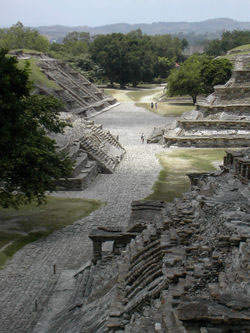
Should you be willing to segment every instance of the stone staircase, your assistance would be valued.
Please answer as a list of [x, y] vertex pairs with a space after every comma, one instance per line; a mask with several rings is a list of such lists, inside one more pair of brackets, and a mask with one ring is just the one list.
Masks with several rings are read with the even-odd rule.
[[55, 82], [61, 89], [48, 89], [45, 87], [37, 86], [37, 93], [49, 93], [54, 95], [63, 101], [64, 105], [64, 111], [69, 111], [86, 117], [90, 117], [103, 110], [111, 107], [116, 104], [116, 100], [110, 96], [105, 96], [95, 85], [90, 82], [81, 74], [72, 68], [64, 62], [53, 59], [43, 55], [39, 55], [37, 64], [42, 72], [51, 80]]
[[116, 167], [122, 159], [125, 153], [125, 149], [120, 144], [117, 138], [112, 135], [109, 131], [106, 131], [100, 126], [95, 125], [93, 121], [87, 121], [74, 116], [72, 122], [72, 128], [67, 128], [64, 134], [52, 136], [52, 138], [56, 140], [58, 147], [58, 151], [70, 157], [70, 158], [74, 165], [72, 175], [66, 179], [60, 179], [57, 184], [59, 190], [82, 190], [88, 187], [93, 180], [94, 180], [98, 173], [113, 173]]

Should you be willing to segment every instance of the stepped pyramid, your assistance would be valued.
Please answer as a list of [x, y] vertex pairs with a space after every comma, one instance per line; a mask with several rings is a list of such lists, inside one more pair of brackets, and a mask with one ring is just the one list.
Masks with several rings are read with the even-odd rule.
[[30, 52], [25, 54], [22, 50], [10, 53], [17, 56], [19, 60], [28, 60], [32, 58], [36, 60], [35, 63], [47, 78], [55, 83], [54, 88], [48, 88], [45, 84], [38, 81], [34, 82], [34, 93], [53, 95], [63, 102], [64, 108], [61, 113], [61, 117], [71, 124], [71, 127], [67, 127], [63, 134], [54, 134], [50, 133], [49, 136], [56, 141], [57, 151], [68, 155], [73, 163], [73, 173], [66, 179], [62, 179], [57, 182], [58, 190], [82, 190], [88, 187], [99, 173], [113, 173], [116, 167], [123, 157], [125, 150], [118, 141], [118, 138], [102, 128], [102, 125], [97, 125], [92, 121], [86, 120], [101, 112], [107, 110], [116, 104], [116, 100], [111, 96], [105, 96], [95, 85], [88, 81], [85, 77], [62, 61], [59, 61], [41, 53]]
[[34, 82], [35, 88], [35, 93], [40, 94], [46, 94], [53, 95], [62, 101], [64, 105], [64, 110], [62, 111], [71, 112], [86, 117], [90, 117], [98, 113], [115, 105], [116, 101], [113, 97], [104, 95], [94, 84], [89, 81], [79, 72], [75, 70], [64, 62], [47, 56], [47, 55], [40, 53], [28, 53], [21, 51], [11, 52], [21, 60], [36, 59], [36, 66], [38, 66], [40, 70], [49, 80], [53, 81], [58, 88], [49, 88], [39, 82]]
[[96, 114], [104, 109], [108, 108], [112, 105], [116, 104], [116, 100], [110, 96], [105, 96], [95, 85], [90, 82], [81, 74], [77, 71], [73, 69], [64, 62], [60, 61], [44, 56], [37, 64], [45, 75], [50, 79], [56, 82], [56, 83], [61, 89], [54, 92], [55, 95], [64, 102], [65, 107], [65, 111], [69, 111], [81, 115], [88, 117]]
[[195, 110], [186, 113], [170, 128], [164, 131], [163, 140], [169, 146], [173, 145], [187, 147], [193, 146], [198, 147], [246, 147], [250, 146], [250, 54], [240, 55], [235, 57], [234, 68], [231, 79], [224, 85], [219, 85], [214, 87], [214, 93], [208, 96], [206, 100], [197, 104]]

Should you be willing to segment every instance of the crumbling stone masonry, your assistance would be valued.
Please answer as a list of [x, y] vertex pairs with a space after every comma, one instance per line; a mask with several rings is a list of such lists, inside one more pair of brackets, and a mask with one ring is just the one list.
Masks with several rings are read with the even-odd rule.
[[[115, 253], [103, 251], [102, 257], [96, 257], [95, 251], [100, 252], [94, 245], [95, 266], [90, 263], [75, 275], [77, 286], [67, 307], [55, 317], [48, 332], [136, 332], [207, 333], [250, 332], [250, 282], [249, 278], [250, 260], [250, 203], [249, 172], [250, 149], [239, 151], [228, 151], [220, 171], [214, 173], [190, 174], [192, 189], [181, 198], [175, 199], [172, 203], [148, 202], [134, 202], [132, 216], [136, 217], [133, 224], [132, 217], [127, 230], [111, 230], [100, 228], [92, 231], [89, 236], [94, 242], [98, 241], [98, 231], [101, 243], [108, 234], [109, 240], [117, 241], [119, 235], [123, 237], [127, 234], [127, 240], [122, 242]], [[144, 210], [149, 216], [142, 222], [142, 214], [137, 212]]]
[[114, 136], [108, 131], [103, 129], [102, 125], [95, 125], [94, 121], [88, 121], [77, 116], [71, 116], [66, 119], [72, 124], [72, 127], [67, 128], [63, 135], [57, 135], [51, 136], [56, 140], [58, 147], [58, 151], [62, 152], [68, 155], [74, 164], [74, 168], [71, 176], [66, 179], [62, 179], [57, 183], [58, 189], [73, 190], [81, 190], [87, 188], [91, 182], [97, 175], [99, 173], [113, 173], [115, 169], [125, 154], [125, 150], [119, 142], [118, 138]]

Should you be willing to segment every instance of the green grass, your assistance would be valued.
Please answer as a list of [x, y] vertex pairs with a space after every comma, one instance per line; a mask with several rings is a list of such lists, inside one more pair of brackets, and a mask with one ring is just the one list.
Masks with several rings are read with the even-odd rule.
[[149, 90], [144, 90], [140, 91], [136, 90], [137, 91], [131, 91], [127, 93], [127, 95], [131, 100], [136, 102], [139, 101], [140, 101], [140, 99], [147, 96], [152, 95], [160, 91], [156, 89], [147, 89]]
[[141, 83], [137, 85], [137, 88], [149, 89], [153, 89], [159, 86], [159, 84], [151, 83]]
[[192, 105], [178, 105], [178, 103], [174, 104], [169, 104], [165, 102], [160, 102], [156, 104], [158, 104], [157, 111], [155, 108], [151, 109], [150, 103], [136, 103], [136, 106], [145, 108], [146, 109], [152, 112], [154, 112], [163, 116], [180, 116], [185, 112], [190, 111], [194, 109], [194, 106]]
[[40, 68], [37, 66], [37, 62], [40, 60], [31, 57], [30, 59], [26, 60], [19, 60], [18, 64], [19, 68], [24, 68], [26, 62], [29, 62], [30, 66], [30, 72], [29, 79], [35, 83], [40, 85], [45, 86], [48, 88], [55, 89], [60, 89], [60, 88], [53, 80], [49, 80], [45, 74], [41, 72]]
[[35, 54], [39, 55], [43, 53], [41, 52], [36, 50], [28, 49], [13, 49], [9, 52], [21, 52], [31, 54]]
[[109, 96], [112, 96], [114, 94], [115, 90], [116, 89], [104, 89], [104, 93]]
[[153, 187], [153, 193], [146, 198], [148, 200], [155, 200], [172, 201], [176, 197], [180, 197], [182, 193], [188, 191], [190, 188], [190, 183], [189, 179], [186, 175], [187, 173], [196, 172], [211, 172], [216, 169], [214, 163], [222, 164], [225, 151], [222, 147], [222, 149], [176, 149], [158, 154], [156, 154], [163, 169], [159, 174], [158, 178]]
[[9, 259], [22, 247], [29, 243], [49, 235], [54, 231], [73, 223], [75, 221], [88, 215], [93, 211], [99, 208], [102, 204], [101, 202], [93, 200], [83, 199], [77, 199], [48, 197], [47, 204], [38, 206], [34, 204], [28, 205], [18, 210], [12, 209], [12, 208], [0, 210], [0, 268], [2, 268], [8, 259]]
[[250, 44], [244, 44], [246, 45], [242, 45], [232, 49], [232, 50], [229, 51], [232, 52], [237, 52], [237, 51], [241, 52], [242, 50], [242, 52], [249, 51], [250, 53]]
[[242, 45], [235, 48], [227, 52], [231, 53], [229, 54], [225, 54], [227, 55], [220, 56], [220, 58], [225, 58], [230, 60], [234, 58], [235, 56], [240, 55], [249, 54], [250, 52], [250, 44], [245, 44], [247, 45]]

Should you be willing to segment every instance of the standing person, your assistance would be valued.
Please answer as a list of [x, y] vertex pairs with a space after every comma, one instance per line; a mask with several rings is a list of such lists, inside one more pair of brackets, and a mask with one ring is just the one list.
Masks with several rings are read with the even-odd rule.
[[155, 102], [155, 108], [157, 111], [158, 104], [157, 106], [157, 102]]
[[151, 109], [153, 109], [154, 105], [153, 101], [152, 103], [151, 101]]
[[141, 135], [141, 140], [143, 144], [144, 142], [145, 137], [143, 133]]

